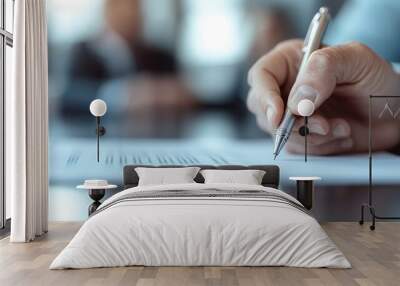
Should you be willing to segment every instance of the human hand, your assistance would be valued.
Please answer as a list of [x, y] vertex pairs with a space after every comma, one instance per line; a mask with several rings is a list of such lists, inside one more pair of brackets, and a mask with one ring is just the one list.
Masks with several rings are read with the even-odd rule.
[[[248, 81], [251, 88], [248, 95], [247, 104], [250, 111], [256, 115], [258, 125], [266, 132], [272, 134], [279, 124], [283, 116], [286, 103], [293, 114], [298, 115], [297, 105], [303, 99], [310, 99], [315, 105], [316, 111], [309, 121], [310, 134], [308, 138], [309, 145], [308, 150], [310, 154], [323, 155], [346, 153], [364, 152], [368, 150], [368, 98], [369, 94], [386, 95], [398, 95], [400, 91], [400, 76], [392, 70], [392, 66], [367, 47], [358, 43], [353, 43], [337, 46], [325, 47], [314, 52], [303, 72], [297, 77], [302, 55], [302, 40], [289, 40], [278, 45], [271, 51], [258, 60], [249, 71]], [[373, 145], [375, 150], [385, 150], [395, 147], [400, 141], [399, 123], [395, 120], [385, 120], [373, 125], [374, 139]], [[302, 118], [297, 118], [293, 131], [286, 145], [288, 152], [300, 153], [304, 152], [304, 138], [297, 133], [303, 122]]]

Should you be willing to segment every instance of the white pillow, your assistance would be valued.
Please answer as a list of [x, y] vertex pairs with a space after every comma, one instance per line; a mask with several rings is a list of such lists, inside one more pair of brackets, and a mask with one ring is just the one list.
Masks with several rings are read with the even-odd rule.
[[156, 168], [136, 167], [135, 170], [139, 177], [138, 186], [155, 185], [174, 184], [195, 183], [194, 179], [199, 172], [200, 168], [196, 167], [168, 168]]
[[211, 183], [228, 183], [239, 184], [258, 185], [262, 185], [262, 180], [266, 172], [261, 170], [223, 170], [205, 169], [200, 172], [204, 178], [206, 184]]

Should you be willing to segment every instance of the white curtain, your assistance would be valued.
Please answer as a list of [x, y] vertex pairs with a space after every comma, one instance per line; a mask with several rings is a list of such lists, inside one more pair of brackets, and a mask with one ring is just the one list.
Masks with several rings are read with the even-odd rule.
[[6, 185], [11, 191], [11, 231], [10, 242], [26, 242], [30, 241], [46, 232], [48, 227], [48, 72], [47, 39], [46, 0], [16, 0], [15, 4], [14, 41], [14, 50], [13, 91], [10, 97], [6, 98]]

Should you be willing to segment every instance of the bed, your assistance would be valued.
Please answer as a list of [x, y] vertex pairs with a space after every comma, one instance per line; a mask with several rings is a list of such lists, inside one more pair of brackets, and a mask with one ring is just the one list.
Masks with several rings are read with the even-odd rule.
[[125, 189], [104, 201], [94, 214], [86, 221], [72, 240], [50, 265], [50, 269], [113, 267], [138, 265], [151, 266], [272, 266], [350, 268], [350, 264], [343, 254], [330, 239], [319, 224], [297, 200], [279, 189], [279, 167], [272, 165], [257, 166], [200, 166], [201, 169], [241, 170], [252, 169], [264, 170], [265, 174], [262, 178], [262, 185], [215, 184], [205, 184], [201, 173], [197, 175], [194, 183], [145, 186], [138, 186], [139, 177], [135, 170], [137, 166], [125, 166], [123, 176]]

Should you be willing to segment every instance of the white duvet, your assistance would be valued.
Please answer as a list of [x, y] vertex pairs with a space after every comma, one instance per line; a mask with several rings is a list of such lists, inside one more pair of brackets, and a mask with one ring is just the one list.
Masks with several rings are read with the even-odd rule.
[[119, 202], [106, 208], [107, 204], [132, 192], [179, 190], [201, 190], [214, 188], [220, 190], [263, 190], [299, 203], [294, 199], [280, 190], [259, 186], [220, 184], [193, 184], [135, 187], [119, 193], [105, 201], [100, 207], [104, 209], [87, 220], [72, 240], [51, 264], [50, 269], [108, 267], [135, 265], [156, 266], [281, 266], [349, 268], [350, 264], [341, 252], [330, 239], [315, 219], [297, 208], [283, 203], [254, 198], [196, 198], [157, 198]]

